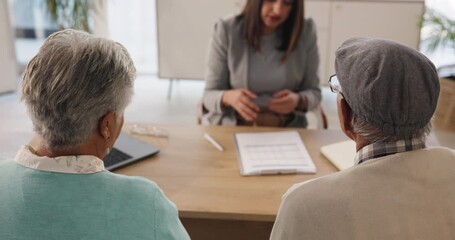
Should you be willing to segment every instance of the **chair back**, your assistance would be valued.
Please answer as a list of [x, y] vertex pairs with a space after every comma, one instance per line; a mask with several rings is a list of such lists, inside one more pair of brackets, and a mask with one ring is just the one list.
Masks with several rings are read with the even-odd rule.
[[455, 132], [455, 80], [446, 78], [440, 78], [440, 93], [436, 110], [433, 119], [433, 124], [436, 130], [450, 131]]

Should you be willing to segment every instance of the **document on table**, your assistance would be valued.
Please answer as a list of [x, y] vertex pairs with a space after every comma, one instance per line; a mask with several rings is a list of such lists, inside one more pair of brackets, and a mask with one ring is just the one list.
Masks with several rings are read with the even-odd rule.
[[316, 168], [298, 132], [296, 131], [280, 131], [278, 132], [246, 133], [236, 133], [234, 138], [237, 146], [238, 159], [241, 175], [247, 176], [251, 175], [272, 174], [301, 173], [316, 173]]

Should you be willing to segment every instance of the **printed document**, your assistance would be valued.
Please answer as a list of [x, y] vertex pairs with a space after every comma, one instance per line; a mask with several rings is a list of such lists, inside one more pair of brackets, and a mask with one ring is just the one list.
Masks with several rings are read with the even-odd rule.
[[303, 173], [316, 173], [316, 168], [298, 132], [296, 131], [280, 131], [278, 132], [246, 133], [235, 133], [235, 139], [237, 146], [238, 158], [241, 175], [247, 176], [251, 175], [272, 174]]

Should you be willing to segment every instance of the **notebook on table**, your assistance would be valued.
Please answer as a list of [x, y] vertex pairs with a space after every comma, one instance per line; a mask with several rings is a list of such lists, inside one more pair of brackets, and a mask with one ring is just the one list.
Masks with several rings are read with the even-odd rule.
[[275, 174], [302, 173], [316, 173], [316, 168], [298, 132], [296, 131], [280, 131], [278, 132], [244, 133], [237, 133], [234, 135], [237, 148], [239, 166], [241, 175], [246, 176], [254, 175]]
[[138, 161], [150, 156], [157, 154], [159, 150], [153, 146], [129, 136], [129, 135], [122, 132], [119, 136], [116, 142], [108, 155], [103, 159], [105, 167], [107, 170], [111, 171], [127, 165]]
[[353, 166], [356, 152], [356, 145], [354, 141], [348, 140], [349, 141], [344, 141], [331, 144], [321, 147], [320, 151], [332, 164], [340, 170], [344, 170], [345, 169]]
[[[321, 147], [320, 151], [332, 164], [340, 170], [343, 170], [350, 167], [354, 166], [355, 157], [356, 153], [356, 143], [350, 139], [346, 141], [338, 142]], [[440, 146], [439, 142], [433, 132], [427, 137], [426, 146], [429, 147]]]

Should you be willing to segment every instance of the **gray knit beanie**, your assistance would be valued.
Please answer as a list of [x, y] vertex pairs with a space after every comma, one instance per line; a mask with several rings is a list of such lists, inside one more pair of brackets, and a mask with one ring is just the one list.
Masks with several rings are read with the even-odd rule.
[[343, 95], [354, 113], [385, 133], [395, 135], [409, 135], [426, 126], [432, 117], [436, 107], [439, 94], [439, 79], [435, 68], [432, 62], [422, 54], [417, 51], [396, 42], [381, 39], [353, 38], [344, 42], [336, 52], [336, 58], [335, 63], [336, 73], [341, 85]]

